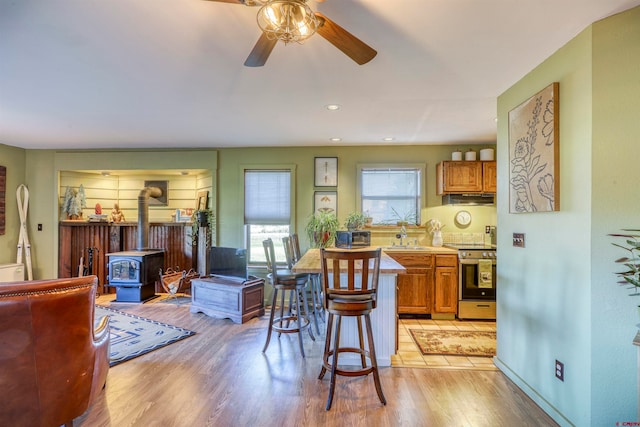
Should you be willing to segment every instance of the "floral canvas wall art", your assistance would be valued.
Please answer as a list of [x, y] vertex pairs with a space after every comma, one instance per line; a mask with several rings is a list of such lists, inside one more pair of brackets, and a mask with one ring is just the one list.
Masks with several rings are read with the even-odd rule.
[[509, 186], [510, 190], [509, 209], [510, 213], [546, 212], [559, 210], [559, 83], [554, 82], [509, 112]]

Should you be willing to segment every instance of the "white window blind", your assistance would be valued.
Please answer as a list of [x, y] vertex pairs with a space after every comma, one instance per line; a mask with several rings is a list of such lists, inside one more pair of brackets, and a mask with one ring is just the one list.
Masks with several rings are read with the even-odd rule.
[[279, 224], [286, 225], [290, 224], [291, 208], [290, 198], [291, 194], [291, 172], [288, 170], [245, 170], [245, 201], [244, 224], [269, 225], [274, 225]]
[[413, 224], [419, 224], [422, 190], [421, 186], [422, 178], [422, 169], [417, 167], [362, 167], [360, 171], [360, 181], [361, 203], [362, 211], [373, 218], [374, 224], [392, 224], [399, 220], [405, 220]]

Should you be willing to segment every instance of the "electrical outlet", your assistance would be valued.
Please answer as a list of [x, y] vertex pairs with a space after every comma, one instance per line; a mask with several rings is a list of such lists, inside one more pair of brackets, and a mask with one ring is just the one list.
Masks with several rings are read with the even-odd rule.
[[525, 234], [523, 233], [513, 233], [513, 246], [515, 247], [519, 247], [524, 248], [525, 246]]
[[43, 229], [43, 228], [42, 224], [37, 224], [37, 229], [38, 231], [42, 231]]
[[555, 375], [560, 381], [564, 381], [564, 364], [561, 362], [557, 360], [555, 360]]

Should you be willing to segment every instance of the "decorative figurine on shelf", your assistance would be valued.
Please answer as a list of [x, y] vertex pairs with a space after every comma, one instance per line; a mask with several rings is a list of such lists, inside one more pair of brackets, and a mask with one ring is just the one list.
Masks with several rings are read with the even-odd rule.
[[124, 214], [119, 208], [119, 207], [118, 203], [115, 203], [113, 208], [111, 212], [111, 216], [110, 218], [111, 222], [119, 223], [120, 222], [124, 222], [125, 220]]
[[66, 215], [68, 220], [82, 220], [82, 209], [86, 207], [86, 198], [83, 186], [81, 184], [78, 189], [74, 189], [67, 186], [65, 192], [64, 199], [62, 207], [62, 212]]
[[95, 208], [95, 214], [97, 215], [101, 215], [102, 213], [102, 209], [100, 204], [98, 203], [96, 203]]

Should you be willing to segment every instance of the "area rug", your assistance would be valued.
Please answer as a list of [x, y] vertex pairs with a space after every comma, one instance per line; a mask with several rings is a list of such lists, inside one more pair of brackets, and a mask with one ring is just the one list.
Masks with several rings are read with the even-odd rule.
[[420, 349], [423, 355], [450, 355], [471, 356], [490, 357], [496, 355], [496, 335], [495, 331], [470, 331], [448, 330], [425, 330], [409, 329], [409, 332]]
[[196, 332], [126, 313], [106, 307], [96, 305], [96, 323], [105, 315], [110, 317], [110, 367], [142, 355], [188, 337], [192, 336]]

